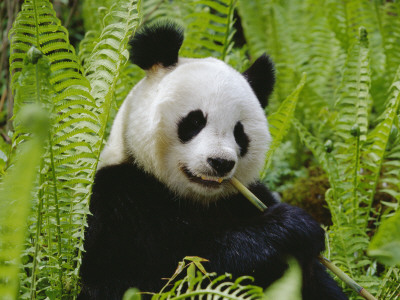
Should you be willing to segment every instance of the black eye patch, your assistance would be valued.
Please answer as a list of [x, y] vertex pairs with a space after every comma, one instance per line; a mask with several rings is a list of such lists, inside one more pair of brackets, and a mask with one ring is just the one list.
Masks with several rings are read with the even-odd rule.
[[249, 139], [249, 138], [244, 131], [244, 128], [241, 122], [240, 121], [236, 123], [234, 130], [234, 135], [236, 143], [239, 145], [240, 149], [240, 156], [244, 156], [247, 153], [250, 140]]
[[192, 111], [186, 116], [179, 121], [178, 126], [178, 136], [182, 143], [185, 143], [189, 141], [197, 135], [206, 126], [207, 120], [206, 116], [204, 116], [203, 112], [200, 110], [196, 110]]

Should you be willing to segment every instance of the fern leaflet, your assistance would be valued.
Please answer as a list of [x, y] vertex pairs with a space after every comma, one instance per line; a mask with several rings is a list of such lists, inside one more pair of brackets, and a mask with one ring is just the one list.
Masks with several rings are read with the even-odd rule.
[[190, 57], [204, 57], [211, 56], [216, 57], [222, 60], [225, 60], [226, 56], [231, 50], [233, 46], [232, 37], [233, 39], [234, 29], [233, 27], [234, 23], [233, 14], [236, 1], [234, 0], [220, 0], [216, 1], [202, 0], [195, 0], [192, 4], [194, 8], [192, 13], [189, 14], [185, 19], [185, 21], [188, 25], [186, 37], [180, 51], [180, 55]]
[[277, 112], [271, 114], [268, 118], [269, 127], [272, 138], [272, 142], [270, 146], [266, 155], [265, 165], [262, 172], [261, 177], [262, 181], [265, 177], [267, 171], [271, 164], [271, 159], [275, 151], [282, 142], [283, 139], [286, 135], [290, 128], [291, 123], [299, 96], [305, 84], [306, 80], [306, 74], [304, 73], [302, 78], [296, 89], [283, 101], [279, 108]]

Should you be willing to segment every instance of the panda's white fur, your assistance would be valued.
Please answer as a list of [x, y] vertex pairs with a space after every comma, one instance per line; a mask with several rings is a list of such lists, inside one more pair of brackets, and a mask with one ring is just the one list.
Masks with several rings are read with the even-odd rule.
[[[201, 201], [208, 202], [228, 195], [234, 191], [228, 180], [233, 176], [246, 185], [256, 181], [265, 158], [265, 154], [271, 141], [267, 120], [260, 103], [246, 79], [238, 72], [222, 61], [212, 58], [199, 59], [179, 58], [178, 63], [171, 68], [154, 67], [147, 71], [147, 76], [134, 87], [119, 110], [113, 125], [109, 139], [100, 157], [99, 168], [109, 165], [118, 164], [133, 158], [136, 164], [165, 184], [180, 196]], [[218, 188], [212, 188], [190, 181], [182, 170], [183, 165], [192, 173], [199, 176], [209, 173], [210, 168], [206, 158], [214, 156], [235, 161], [235, 165]], [[200, 109], [207, 117], [207, 123], [200, 133], [185, 144], [180, 141], [177, 132], [178, 122], [191, 111]], [[250, 141], [247, 153], [242, 158], [233, 133], [235, 125], [239, 120], [243, 124], [244, 130]]]

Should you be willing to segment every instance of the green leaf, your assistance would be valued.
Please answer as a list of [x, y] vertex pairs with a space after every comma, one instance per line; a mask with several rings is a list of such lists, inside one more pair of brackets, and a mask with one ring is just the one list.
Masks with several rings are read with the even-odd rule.
[[44, 139], [47, 135], [47, 127], [42, 124], [48, 124], [47, 116], [40, 107], [36, 106], [34, 110], [30, 109], [20, 112], [19, 117], [21, 123], [30, 123], [34, 129], [32, 132], [33, 136], [30, 141], [26, 142], [20, 147], [15, 159], [15, 164], [10, 170], [8, 174], [4, 176], [0, 186], [0, 290], [2, 299], [18, 299], [19, 276], [21, 260], [21, 254], [24, 247], [24, 242], [27, 228], [26, 223], [31, 210], [31, 206], [32, 192], [37, 175], [37, 170], [43, 151]]
[[395, 265], [400, 265], [400, 210], [398, 210], [395, 215], [387, 219], [383, 220], [377, 232], [373, 238], [369, 246], [368, 250], [368, 254], [378, 259], [381, 263], [392, 266]]
[[292, 258], [289, 262], [289, 267], [282, 278], [279, 279], [266, 289], [264, 295], [262, 299], [269, 300], [279, 299], [292, 300], [301, 300], [302, 298], [301, 292], [302, 282], [302, 276], [300, 267], [298, 263]]
[[[140, 1], [117, 1], [112, 7], [104, 19], [104, 27], [90, 56], [85, 62], [86, 75], [93, 89], [91, 92], [99, 109], [102, 126], [96, 134], [103, 139], [112, 102], [119, 76], [122, 72], [123, 68], [126, 63], [128, 58], [127, 45], [129, 39], [138, 27], [140, 17], [138, 9], [140, 6]], [[99, 150], [101, 145], [97, 145]]]
[[123, 298], [122, 300], [141, 300], [141, 295], [139, 290], [135, 288], [130, 288], [124, 293]]

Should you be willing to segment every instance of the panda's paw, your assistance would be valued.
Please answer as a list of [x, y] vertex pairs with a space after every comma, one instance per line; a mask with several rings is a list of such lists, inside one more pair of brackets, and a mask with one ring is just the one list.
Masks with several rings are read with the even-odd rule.
[[325, 248], [325, 244], [324, 231], [318, 222], [313, 219], [310, 215], [300, 208], [283, 203], [279, 203], [268, 208], [264, 215], [264, 221], [271, 230], [279, 233], [276, 235], [278, 238], [278, 246], [282, 248], [283, 251], [287, 250], [287, 254], [292, 255], [298, 258], [307, 257], [317, 257]]

